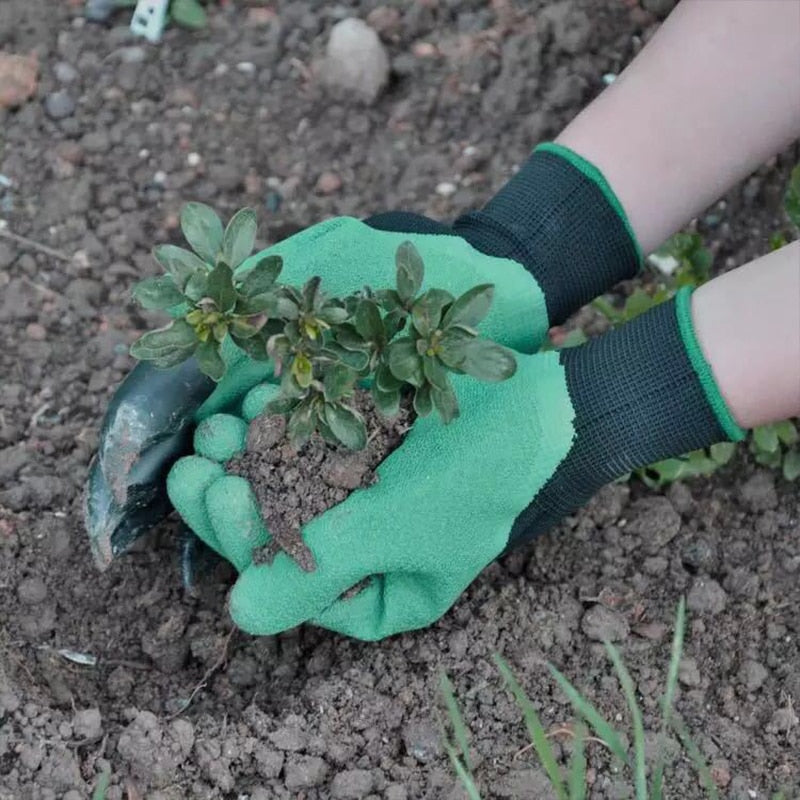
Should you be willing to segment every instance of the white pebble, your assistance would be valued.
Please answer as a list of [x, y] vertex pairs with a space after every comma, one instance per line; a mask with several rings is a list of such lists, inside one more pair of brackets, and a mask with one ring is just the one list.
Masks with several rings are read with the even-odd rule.
[[163, 184], [166, 182], [167, 176], [165, 172], [160, 170], [156, 172], [153, 179], [155, 183], [164, 185]]
[[150, 152], [147, 148], [143, 148], [139, 151], [138, 155], [140, 159], [145, 159], [149, 157], [150, 153]]
[[187, 157], [187, 164], [191, 167], [195, 167], [199, 165], [201, 161], [201, 158], [199, 154], [195, 152], [190, 152]]
[[442, 182], [437, 185], [435, 189], [436, 193], [443, 197], [450, 197], [456, 192], [457, 188], [454, 183], [448, 182]]
[[255, 65], [251, 62], [245, 62], [237, 62], [236, 69], [242, 73], [251, 75], [255, 73], [256, 69]]

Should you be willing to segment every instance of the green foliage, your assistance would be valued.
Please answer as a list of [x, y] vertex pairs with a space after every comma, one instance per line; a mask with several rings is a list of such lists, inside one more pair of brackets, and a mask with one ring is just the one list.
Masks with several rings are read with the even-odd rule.
[[758, 464], [781, 470], [784, 477], [787, 481], [792, 481], [800, 477], [800, 449], [798, 445], [800, 438], [796, 423], [790, 419], [755, 428], [749, 440], [749, 448]]
[[228, 337], [252, 359], [273, 359], [281, 391], [268, 410], [288, 415], [288, 435], [298, 447], [314, 433], [357, 450], [367, 445], [364, 417], [348, 402], [360, 381], [369, 382], [376, 407], [385, 417], [398, 413], [402, 397], [409, 394], [416, 414], [425, 417], [435, 410], [446, 424], [458, 416], [458, 402], [449, 374], [467, 374], [482, 381], [497, 382], [513, 376], [517, 363], [510, 350], [478, 336], [477, 326], [491, 309], [493, 285], [478, 285], [456, 299], [446, 290], [430, 288], [423, 292], [424, 262], [410, 241], [400, 245], [396, 253], [396, 288], [376, 291], [368, 287], [344, 298], [331, 298], [322, 291], [320, 277], [314, 276], [302, 288], [277, 283], [283, 264], [278, 256], [264, 256], [241, 274], [236, 271], [252, 253], [256, 234], [256, 217], [251, 208], [238, 211], [225, 228], [213, 209], [199, 203], [188, 203], [181, 213], [181, 226], [191, 251], [170, 244], [157, 247], [153, 253], [166, 274], [141, 281], [134, 289], [134, 297], [147, 309], [168, 310], [177, 317], [167, 326], [145, 334], [130, 348], [133, 356], [167, 368], [194, 356], [201, 370], [217, 382], [226, 374], [220, 347]]
[[[558, 800], [584, 800], [587, 792], [587, 764], [585, 753], [588, 728], [606, 746], [617, 762], [631, 774], [635, 800], [664, 800], [664, 745], [663, 738], [655, 762], [650, 770], [649, 787], [643, 717], [633, 680], [614, 645], [606, 641], [605, 646], [626, 700], [633, 725], [633, 749], [629, 754], [620, 735], [595, 707], [551, 664], [551, 673], [570, 701], [578, 720], [572, 727], [574, 737], [571, 757], [565, 771], [559, 764], [540, 716], [504, 660], [497, 654], [494, 658], [506, 686], [521, 709], [533, 748], [550, 781], [554, 794]], [[661, 736], [665, 737], [671, 731], [675, 731], [694, 765], [708, 797], [714, 800], [719, 796], [706, 763], [681, 720], [673, 709], [686, 623], [685, 603], [682, 598], [678, 606], [666, 684], [662, 699]], [[468, 733], [449, 680], [444, 675], [441, 682], [441, 691], [452, 727], [455, 743], [446, 737], [445, 746], [455, 770], [470, 798], [481, 799], [478, 785], [471, 770], [467, 747]]]
[[110, 768], [107, 768], [98, 776], [92, 796], [92, 800], [106, 800], [106, 798], [111, 778], [111, 772]]
[[784, 209], [786, 214], [790, 221], [796, 228], [800, 228], [800, 164], [796, 164], [790, 175], [790, 180], [787, 186], [784, 197]]

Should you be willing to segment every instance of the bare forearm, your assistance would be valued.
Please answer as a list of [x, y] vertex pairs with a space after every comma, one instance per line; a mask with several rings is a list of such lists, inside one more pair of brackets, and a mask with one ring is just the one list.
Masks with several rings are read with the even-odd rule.
[[620, 199], [644, 251], [650, 251], [749, 173], [800, 135], [800, 0], [683, 0], [649, 43], [612, 86], [607, 89], [565, 129], [557, 140], [598, 166]]
[[747, 428], [800, 415], [800, 242], [796, 242], [733, 271], [718, 277], [701, 287], [693, 294], [692, 315], [698, 340], [722, 394], [737, 422]]

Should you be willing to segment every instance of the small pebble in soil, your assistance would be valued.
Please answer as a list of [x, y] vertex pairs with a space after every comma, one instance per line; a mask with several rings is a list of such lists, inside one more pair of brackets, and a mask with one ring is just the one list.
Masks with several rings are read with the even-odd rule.
[[330, 86], [338, 88], [368, 104], [372, 103], [376, 100], [388, 81], [390, 65], [386, 51], [376, 32], [360, 19], [348, 18], [336, 23], [331, 30], [323, 68], [323, 78]]
[[59, 90], [48, 95], [45, 100], [45, 110], [49, 117], [56, 120], [64, 119], [72, 115], [75, 109], [75, 102], [66, 90]]
[[629, 634], [629, 625], [625, 617], [619, 613], [602, 605], [597, 604], [585, 612], [581, 621], [581, 629], [588, 638], [597, 641], [620, 641], [626, 639]]
[[687, 608], [693, 612], [714, 615], [723, 611], [727, 604], [727, 594], [717, 581], [710, 578], [700, 577], [694, 580], [687, 597]]

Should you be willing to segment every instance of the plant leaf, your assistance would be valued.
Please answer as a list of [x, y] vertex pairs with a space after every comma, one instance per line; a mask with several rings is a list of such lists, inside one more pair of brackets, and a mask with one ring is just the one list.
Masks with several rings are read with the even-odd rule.
[[383, 391], [375, 384], [373, 384], [372, 393], [376, 408], [381, 415], [388, 418], [396, 416], [399, 411], [400, 397], [400, 393], [399, 389], [391, 391]]
[[773, 453], [777, 451], [779, 447], [779, 441], [777, 432], [774, 425], [769, 424], [757, 427], [753, 431], [753, 440], [757, 448], [764, 453]]
[[415, 247], [409, 240], [399, 245], [395, 256], [396, 268], [397, 292], [402, 304], [406, 305], [414, 298], [421, 288], [424, 277], [424, 267], [422, 259]]
[[787, 446], [791, 446], [797, 443], [800, 438], [797, 428], [792, 420], [784, 420], [774, 424], [775, 431], [780, 441]]
[[431, 387], [431, 398], [435, 407], [444, 423], [448, 424], [453, 420], [459, 416], [459, 408], [456, 396], [452, 388], [447, 391], [443, 391], [435, 387]]
[[338, 400], [350, 392], [353, 387], [357, 377], [354, 372], [342, 364], [336, 364], [326, 370], [323, 381], [325, 400], [330, 402]]
[[460, 369], [466, 357], [468, 344], [475, 339], [474, 335], [459, 327], [453, 327], [446, 329], [440, 342], [438, 355], [442, 362], [448, 367], [452, 369]]
[[157, 245], [153, 250], [153, 256], [162, 268], [173, 277], [178, 288], [183, 290], [191, 275], [196, 271], [209, 271], [209, 266], [193, 252], [171, 244]]
[[233, 274], [231, 268], [225, 262], [219, 262], [208, 275], [207, 296], [214, 300], [218, 310], [223, 313], [227, 313], [233, 310], [236, 303], [236, 292], [233, 282]]
[[712, 445], [709, 449], [709, 453], [713, 461], [717, 464], [721, 466], [728, 463], [736, 452], [736, 444], [732, 442], [722, 442]]
[[396, 340], [389, 345], [388, 352], [388, 365], [391, 372], [397, 379], [410, 383], [414, 386], [419, 388], [423, 383], [422, 359], [417, 352], [415, 343], [410, 337], [404, 337]]
[[353, 320], [356, 331], [363, 339], [369, 342], [383, 343], [384, 339], [384, 332], [382, 318], [377, 304], [370, 300], [364, 299], [358, 305]]
[[183, 362], [193, 354], [198, 344], [197, 337], [193, 328], [184, 319], [176, 319], [165, 327], [146, 333], [135, 342], [130, 349], [131, 355], [138, 359], [152, 361], [159, 367], [171, 367]]
[[195, 351], [195, 356], [202, 372], [217, 382], [223, 377], [226, 369], [226, 365], [219, 353], [219, 345], [214, 341], [209, 341], [200, 344]]
[[160, 276], [146, 278], [138, 283], [133, 290], [133, 296], [144, 308], [152, 310], [164, 310], [184, 302], [184, 296], [176, 285], [172, 276], [168, 274]]
[[265, 293], [272, 289], [282, 269], [282, 257], [275, 255], [270, 255], [262, 258], [246, 273], [238, 288], [245, 297], [254, 297]]
[[181, 227], [185, 238], [197, 255], [210, 265], [214, 265], [221, 248], [223, 235], [223, 229], [222, 222], [212, 208], [202, 203], [190, 202], [183, 207], [181, 214]]
[[375, 374], [375, 383], [382, 392], [393, 392], [402, 388], [403, 382], [395, 377], [387, 365], [382, 362], [378, 367]]
[[447, 305], [453, 302], [453, 296], [448, 292], [438, 289], [430, 289], [420, 296], [414, 304], [411, 311], [412, 317], [412, 323], [421, 336], [426, 337], [438, 329], [442, 318], [442, 312]]
[[450, 719], [456, 741], [463, 757], [467, 770], [472, 770], [471, 760], [469, 751], [467, 727], [462, 716], [455, 697], [454, 688], [446, 672], [442, 671], [440, 675], [440, 691], [445, 703], [446, 710]]
[[365, 424], [363, 418], [355, 411], [339, 403], [325, 403], [325, 420], [334, 436], [348, 448], [354, 450], [362, 450], [366, 445], [367, 438]]
[[264, 314], [246, 316], [235, 316], [230, 319], [230, 333], [241, 339], [247, 339], [256, 335], [263, 327], [267, 321], [267, 316]]
[[171, 16], [177, 24], [192, 29], [199, 29], [204, 28], [207, 24], [207, 15], [205, 10], [198, 0], [172, 0], [169, 10]]
[[783, 475], [786, 481], [793, 481], [800, 477], [800, 451], [791, 448], [786, 454], [783, 460]]
[[342, 306], [329, 302], [317, 314], [317, 318], [330, 325], [339, 325], [343, 323], [349, 318], [350, 314], [348, 310]]
[[305, 400], [295, 407], [287, 423], [287, 432], [291, 442], [295, 446], [299, 446], [308, 440], [314, 431], [315, 424], [315, 417], [311, 403]]
[[386, 289], [375, 292], [375, 298], [384, 310], [390, 313], [396, 311], [400, 311], [405, 313], [405, 308], [398, 292], [393, 289]]
[[231, 331], [231, 338], [236, 345], [252, 359], [258, 361], [265, 361], [270, 360], [266, 350], [266, 340], [261, 332], [252, 337], [246, 338], [241, 338]]
[[208, 278], [211, 272], [205, 269], [195, 271], [189, 278], [186, 283], [183, 290], [185, 295], [193, 302], [198, 303], [203, 297], [207, 296], [208, 288]]
[[493, 301], [494, 289], [493, 284], [481, 284], [469, 290], [456, 299], [446, 313], [442, 322], [442, 327], [447, 328], [453, 325], [460, 325], [473, 328], [487, 315]]
[[251, 208], [243, 208], [232, 217], [224, 231], [222, 245], [222, 258], [232, 269], [236, 269], [252, 252], [254, 246], [257, 228], [256, 212]]
[[293, 358], [291, 364], [291, 373], [294, 377], [299, 387], [306, 389], [310, 386], [313, 379], [313, 365], [311, 360], [303, 353], [298, 353]]
[[413, 401], [413, 407], [419, 417], [428, 417], [433, 411], [433, 403], [431, 395], [431, 384], [425, 384], [415, 390]]
[[368, 352], [370, 346], [357, 331], [353, 325], [347, 324], [343, 324], [337, 327], [335, 334], [337, 343], [341, 346], [349, 350]]
[[334, 342], [330, 342], [320, 351], [320, 355], [342, 363], [359, 373], [368, 367], [370, 359], [368, 353], [363, 351], [349, 350], [342, 347]]
[[491, 382], [499, 382], [507, 379], [514, 375], [517, 366], [515, 358], [511, 350], [488, 340], [474, 339], [466, 345], [465, 357], [460, 367], [466, 373], [480, 380]]
[[422, 359], [424, 376], [431, 385], [439, 389], [446, 391], [450, 386], [446, 370], [438, 358], [424, 355]]
[[316, 311], [318, 307], [321, 303], [324, 296], [320, 290], [321, 282], [321, 277], [317, 276], [313, 276], [307, 281], [302, 290], [302, 299], [303, 309], [307, 312]]

